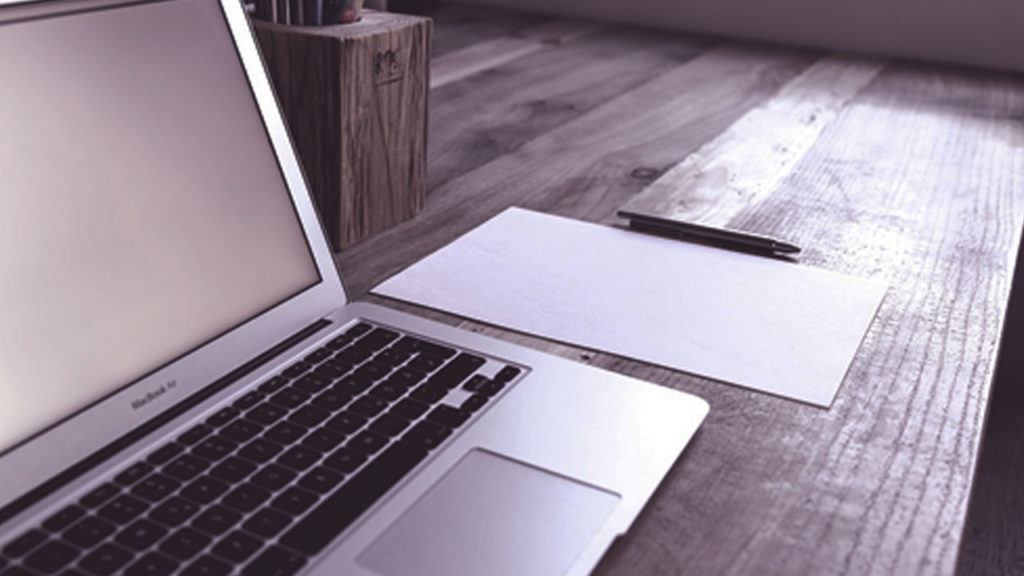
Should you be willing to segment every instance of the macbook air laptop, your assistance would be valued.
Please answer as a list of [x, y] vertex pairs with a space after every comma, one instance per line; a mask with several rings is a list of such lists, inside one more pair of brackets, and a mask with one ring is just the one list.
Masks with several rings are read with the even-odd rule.
[[698, 398], [380, 307], [348, 302], [242, 9], [237, 0], [0, 2], [0, 476], [0, 574], [375, 575], [588, 574], [614, 539], [628, 528], [703, 421], [708, 406]]

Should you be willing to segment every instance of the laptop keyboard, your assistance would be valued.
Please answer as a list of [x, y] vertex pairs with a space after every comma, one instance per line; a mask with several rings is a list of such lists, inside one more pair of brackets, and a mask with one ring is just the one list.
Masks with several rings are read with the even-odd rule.
[[180, 573], [189, 576], [283, 576], [297, 572], [375, 502], [518, 376], [521, 370], [509, 364], [489, 371], [493, 378], [478, 372], [488, 362], [483, 357], [362, 322], [149, 454], [0, 548], [0, 574], [13, 576], [34, 574], [157, 575]]

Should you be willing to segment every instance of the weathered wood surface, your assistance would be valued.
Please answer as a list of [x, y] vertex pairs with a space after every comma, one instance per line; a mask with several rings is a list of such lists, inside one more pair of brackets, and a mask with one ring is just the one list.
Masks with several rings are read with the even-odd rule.
[[290, 26], [254, 21], [254, 27], [312, 192], [317, 201], [327, 233], [335, 248], [343, 248], [416, 214], [422, 206], [426, 187], [427, 104], [432, 21], [422, 17], [366, 11], [360, 23], [318, 27]]
[[[351, 294], [702, 396], [712, 407], [709, 418], [634, 526], [606, 555], [597, 574], [953, 574], [957, 562], [1024, 214], [1024, 77], [956, 68], [872, 60], [793, 49], [609, 27], [541, 48], [453, 81], [431, 92], [427, 202], [419, 216], [342, 252], [338, 259]], [[804, 246], [801, 264], [888, 280], [890, 288], [831, 409], [825, 410], [605, 354], [585, 351], [368, 295], [369, 288], [512, 204], [597, 222], [615, 223], [614, 211], [653, 183], [662, 190], [663, 209], [727, 226], [784, 237]], [[486, 25], [486, 11], [450, 7], [437, 14], [435, 39], [455, 51], [515, 34], [505, 12]], [[541, 21], [520, 15], [517, 26], [537, 26]]]

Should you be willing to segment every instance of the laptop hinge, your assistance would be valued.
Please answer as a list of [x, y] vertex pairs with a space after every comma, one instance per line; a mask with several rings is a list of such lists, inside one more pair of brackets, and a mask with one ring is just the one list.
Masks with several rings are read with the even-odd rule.
[[0, 524], [11, 518], [85, 473], [124, 450], [170, 421], [259, 368], [302, 341], [331, 324], [330, 320], [323, 318], [309, 325], [228, 374], [181, 401], [158, 416], [137, 427], [101, 449], [93, 453], [9, 504], [0, 511]]

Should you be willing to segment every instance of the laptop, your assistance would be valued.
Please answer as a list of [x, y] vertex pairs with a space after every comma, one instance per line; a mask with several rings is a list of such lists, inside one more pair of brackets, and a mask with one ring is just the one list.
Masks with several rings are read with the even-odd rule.
[[373, 575], [587, 574], [631, 524], [695, 433], [709, 408], [698, 398], [379, 306], [348, 301], [242, 9], [237, 0], [60, 0], [0, 3], [0, 353], [0, 574]]

